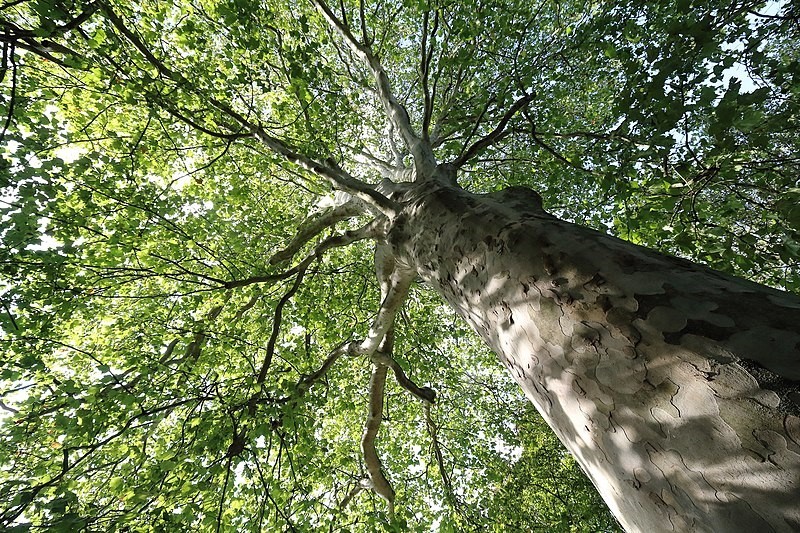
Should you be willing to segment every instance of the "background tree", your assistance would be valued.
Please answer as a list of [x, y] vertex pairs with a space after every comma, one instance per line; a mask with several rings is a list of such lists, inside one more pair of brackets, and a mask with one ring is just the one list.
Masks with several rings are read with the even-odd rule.
[[[797, 291], [800, 224], [797, 174], [797, 6], [758, 2], [539, 2], [286, 4], [267, 1], [128, 2], [28, 0], [1, 5], [4, 50], [1, 73], [5, 90], [3, 230], [3, 404], [10, 415], [2, 424], [2, 522], [8, 526], [98, 530], [295, 529], [447, 528], [459, 530], [534, 524], [548, 529], [568, 514], [573, 524], [613, 526], [552, 484], [541, 485], [566, 508], [538, 523], [500, 487], [514, 446], [526, 442], [523, 408], [495, 363], [432, 291], [419, 283], [401, 300], [414, 276], [393, 259], [387, 234], [404, 208], [411, 181], [445, 177], [478, 194], [521, 184], [540, 190], [550, 212], [780, 288]], [[525, 476], [525, 451], [516, 469]]]

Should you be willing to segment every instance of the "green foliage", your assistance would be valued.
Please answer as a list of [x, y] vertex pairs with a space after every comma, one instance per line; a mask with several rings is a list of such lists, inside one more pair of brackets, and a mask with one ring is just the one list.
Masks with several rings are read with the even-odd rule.
[[527, 415], [518, 420], [522, 454], [505, 478], [489, 512], [495, 525], [494, 531], [514, 530], [519, 531], [563, 531], [608, 532], [621, 530], [618, 524], [608, 512], [593, 486], [583, 474], [573, 458], [565, 452], [557, 439], [533, 409], [529, 407]]
[[[346, 356], [305, 392], [300, 386], [343, 341], [365, 337], [378, 302], [371, 246], [361, 243], [332, 250], [311, 265], [295, 295], [285, 265], [268, 260], [286, 246], [309, 211], [330, 192], [330, 183], [272, 151], [231, 118], [237, 113], [306, 157], [331, 161], [370, 184], [381, 178], [364, 160], [395, 157], [383, 107], [374, 95], [373, 78], [312, 6], [278, 0], [108, 1], [31, 0], [7, 3], [0, 10], [5, 34], [0, 117], [9, 118], [0, 135], [0, 489], [0, 523], [12, 531], [265, 531], [290, 529], [348, 531], [614, 530], [616, 525], [589, 485], [487, 350], [428, 290], [416, 287], [401, 317], [394, 355], [409, 376], [439, 392], [428, 423], [422, 404], [390, 380], [378, 450], [398, 494], [397, 515], [390, 519], [381, 500], [358, 486], [365, 473], [359, 445], [366, 408], [367, 361]], [[623, 2], [486, 0], [448, 3], [411, 1], [339, 2], [335, 12], [372, 45], [417, 130], [424, 128], [426, 95], [431, 96], [429, 136], [440, 161], [451, 161], [493, 130], [523, 93], [536, 97], [509, 120], [503, 135], [460, 170], [461, 185], [482, 192], [520, 183], [538, 188], [553, 212], [626, 238], [786, 289], [800, 290], [800, 217], [797, 6], [759, 2]], [[324, 238], [364, 224], [362, 215], [327, 229], [295, 254], [301, 258]], [[226, 288], [225, 283], [271, 276], [270, 281]], [[282, 328], [272, 336], [277, 309], [281, 308]]]

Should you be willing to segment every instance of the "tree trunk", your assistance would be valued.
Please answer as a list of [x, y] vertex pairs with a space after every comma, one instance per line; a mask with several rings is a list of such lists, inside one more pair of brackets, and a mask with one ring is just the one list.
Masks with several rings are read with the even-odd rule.
[[404, 193], [408, 205], [388, 236], [396, 254], [454, 307], [488, 343], [589, 476], [626, 531], [800, 531], [800, 392], [800, 297], [738, 279], [680, 259], [672, 258], [551, 216], [543, 211], [537, 193], [517, 186], [491, 195], [474, 195], [444, 183], [428, 181]]

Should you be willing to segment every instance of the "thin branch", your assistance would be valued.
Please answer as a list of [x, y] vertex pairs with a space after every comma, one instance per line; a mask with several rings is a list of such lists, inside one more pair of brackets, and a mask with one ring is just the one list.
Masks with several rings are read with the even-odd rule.
[[239, 319], [256, 304], [261, 297], [263, 295], [259, 293], [251, 297], [251, 299], [239, 308], [236, 313], [234, 317], [233, 322]]
[[[6, 28], [6, 33], [1, 40], [11, 39], [12, 40], [23, 39], [35, 46], [53, 47], [55, 51], [60, 51], [68, 53], [73, 53], [72, 51], [56, 43], [49, 41], [36, 42], [31, 38], [42, 35], [37, 31], [22, 29], [7, 20], [1, 20], [0, 24]], [[86, 10], [65, 24], [59, 26], [55, 26], [45, 37], [51, 37], [65, 33], [76, 28], [91, 17], [99, 8], [99, 4], [94, 3], [88, 5]], [[0, 7], [1, 11], [15, 4], [13, 2]], [[13, 29], [13, 33], [8, 31]]]
[[304, 375], [297, 384], [293, 395], [296, 400], [310, 389], [313, 385], [323, 378], [341, 356], [346, 355], [355, 355], [357, 352], [357, 343], [353, 342], [348, 342], [339, 346], [332, 351], [318, 369], [309, 375]]
[[3, 11], [17, 5], [25, 2], [29, 0], [12, 0], [0, 6], [0, 11]]
[[185, 82], [187, 81], [183, 76], [166, 66], [162, 61], [157, 58], [137, 35], [129, 28], [127, 23], [119, 17], [109, 4], [102, 2], [98, 3], [112, 24], [145, 58], [150, 64], [154, 66], [162, 77], [177, 82]]
[[8, 109], [6, 119], [2, 131], [0, 134], [0, 143], [2, 143], [13, 118], [16, 99], [17, 85], [17, 64], [15, 60], [15, 46], [13, 42], [9, 46], [10, 50], [7, 51], [6, 47], [4, 45], [4, 57], [3, 74], [5, 74], [5, 69], [6, 53], [8, 53], [8, 59], [11, 63], [12, 75]]
[[224, 507], [224, 503], [229, 481], [233, 456], [229, 456], [226, 467], [226, 472], [222, 492], [219, 503], [217, 516], [216, 527], [216, 533], [219, 533], [221, 526], [222, 522], [222, 518]]
[[[301, 263], [296, 267], [297, 275], [293, 284], [280, 300], [277, 305], [274, 314], [272, 331], [266, 349], [265, 357], [256, 379], [256, 384], [263, 384], [272, 361], [277, 340], [280, 331], [283, 309], [286, 304], [299, 289], [306, 271], [313, 260], [317, 259], [326, 250], [340, 243], [349, 243], [355, 240], [369, 236], [381, 226], [380, 221], [374, 221], [358, 230], [348, 232], [325, 240]], [[364, 353], [365, 346], [369, 347], [368, 339], [362, 343], [358, 349], [358, 353]], [[256, 396], [250, 401], [250, 410], [254, 412]], [[378, 323], [381, 316], [381, 312], [376, 320]], [[409, 279], [404, 292], [408, 290]], [[402, 284], [398, 287], [402, 289]], [[331, 362], [335, 362], [335, 357]], [[391, 316], [393, 319], [394, 311]], [[348, 350], [352, 349], [348, 346]]]
[[395, 152], [396, 146], [388, 133], [387, 139], [390, 143], [390, 148], [395, 158], [394, 164], [388, 162], [376, 156], [367, 150], [362, 148], [360, 149], [353, 146], [343, 144], [342, 147], [348, 150], [358, 158], [363, 158], [361, 162], [366, 164], [381, 174], [381, 176], [390, 178], [395, 175], [399, 168], [402, 168], [402, 155], [398, 156]]
[[17, 323], [11, 310], [4, 300], [0, 298], [0, 301], [9, 318], [14, 329], [18, 331], [20, 329]]
[[[368, 45], [371, 45], [372, 39], [369, 35], [368, 30], [366, 24], [366, 15], [365, 4], [364, 0], [359, 0], [359, 6], [360, 24], [363, 42]], [[347, 22], [345, 19], [345, 23]]]
[[516, 113], [527, 106], [527, 105], [536, 98], [534, 94], [528, 94], [518, 99], [505, 113], [496, 127], [488, 134], [474, 143], [459, 157], [451, 163], [458, 169], [477, 155], [483, 150], [499, 140], [504, 136], [506, 126]]
[[592, 172], [586, 169], [579, 165], [569, 160], [546, 143], [538, 136], [537, 132], [531, 132], [531, 136], [535, 143], [537, 144], [560, 161], [573, 168], [586, 172]]
[[423, 407], [425, 416], [426, 424], [431, 441], [433, 451], [443, 483], [447, 497], [455, 507], [458, 507], [458, 501], [453, 490], [451, 481], [444, 464], [444, 458], [438, 438], [438, 428], [431, 416], [430, 410], [431, 404], [426, 402]]
[[301, 223], [296, 233], [288, 245], [283, 249], [273, 254], [269, 261], [270, 265], [278, 264], [289, 260], [308, 242], [324, 230], [343, 220], [353, 217], [362, 211], [352, 200], [321, 213], [314, 214]]
[[[627, 136], [613, 132], [605, 134], [587, 131], [579, 131], [579, 130], [563, 133], [539, 131], [541, 130], [534, 130], [537, 137], [550, 137], [566, 139], [573, 138], [582, 138], [605, 141], [612, 141], [617, 140], [630, 143], [636, 142], [635, 140]], [[520, 130], [524, 133], [529, 133], [529, 130]]]
[[[181, 272], [190, 276], [196, 277], [210, 282], [224, 286], [227, 282], [225, 280], [190, 270], [183, 266], [182, 262], [165, 257], [153, 252], [149, 252], [148, 256], [156, 258], [174, 266]], [[168, 276], [167, 274], [163, 274], [164, 276]]]
[[175, 108], [165, 102], [161, 102], [161, 107], [174, 117], [192, 127], [210, 136], [230, 140], [232, 140], [255, 137], [251, 132], [243, 133], [239, 132], [235, 133], [224, 133], [212, 130], [203, 126], [186, 116]]
[[4, 410], [13, 414], [18, 414], [19, 412], [20, 411], [16, 409], [9, 406], [2, 401], [0, 401], [0, 407]]
[[274, 352], [282, 321], [283, 308], [298, 290], [303, 280], [307, 267], [307, 265], [298, 271], [295, 281], [290, 288], [279, 301], [276, 307], [273, 318], [273, 325], [271, 334], [267, 344], [265, 357], [255, 383], [260, 385], [264, 383], [265, 379], [273, 358]]
[[[107, 434], [104, 438], [89, 445], [63, 448], [63, 458], [60, 472], [28, 489], [29, 497], [25, 503], [19, 503], [4, 510], [0, 515], [0, 523], [11, 523], [15, 521], [44, 489], [55, 485], [61, 481], [68, 473], [76, 468], [96, 451], [127, 432], [131, 428], [136, 427], [133, 423], [142, 418], [146, 418], [158, 413], [170, 412], [178, 407], [194, 402], [202, 403], [214, 398], [206, 396], [201, 396], [190, 398], [183, 398], [172, 403], [144, 410], [128, 419], [119, 429]], [[86, 452], [78, 457], [70, 463], [69, 458], [70, 451], [78, 451], [86, 448]]]
[[402, 368], [392, 356], [379, 350], [371, 356], [373, 363], [384, 365], [392, 369], [397, 380], [400, 385], [422, 401], [429, 403], [435, 403], [436, 393], [433, 389], [427, 387], [420, 387], [409, 378], [407, 376]]
[[430, 45], [428, 45], [428, 27], [430, 14], [430, 10], [426, 10], [424, 14], [423, 21], [420, 68], [424, 99], [424, 106], [422, 130], [423, 139], [427, 142], [430, 142], [430, 127], [433, 111], [433, 95], [429, 86], [430, 78], [430, 69], [435, 43], [435, 39], [439, 24], [439, 14], [438, 10], [434, 12], [433, 28], [430, 32]]

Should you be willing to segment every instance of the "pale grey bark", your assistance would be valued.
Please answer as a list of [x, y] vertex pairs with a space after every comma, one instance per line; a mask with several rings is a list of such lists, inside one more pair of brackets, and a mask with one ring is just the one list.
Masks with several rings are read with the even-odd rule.
[[382, 301], [369, 333], [356, 350], [357, 354], [369, 356], [372, 361], [372, 371], [369, 384], [369, 401], [364, 430], [362, 434], [361, 445], [362, 454], [368, 477], [364, 482], [364, 486], [371, 489], [387, 502], [390, 516], [394, 515], [394, 489], [383, 471], [381, 462], [375, 444], [383, 417], [384, 396], [387, 371], [393, 361], [392, 356], [394, 341], [393, 327], [395, 316], [406, 296], [414, 276], [412, 271], [402, 267], [397, 263], [385, 244], [380, 244], [376, 247], [375, 260], [377, 278], [380, 284]]
[[377, 55], [372, 49], [371, 44], [365, 40], [361, 42], [354, 36], [346, 22], [338, 18], [324, 0], [312, 0], [312, 2], [328, 23], [342, 38], [349, 49], [360, 59], [373, 75], [378, 96], [391, 125], [395, 128], [413, 157], [416, 170], [419, 175], [427, 175], [433, 172], [436, 166], [436, 161], [430, 143], [418, 136], [414, 130], [407, 110], [397, 99], [392, 91], [389, 79]]
[[460, 313], [489, 344], [589, 476], [627, 531], [800, 531], [800, 423], [797, 392], [800, 375], [800, 297], [741, 280], [556, 219], [543, 211], [538, 194], [520, 187], [480, 197], [429, 180], [406, 193], [406, 205], [388, 235], [396, 256], [407, 263]]

